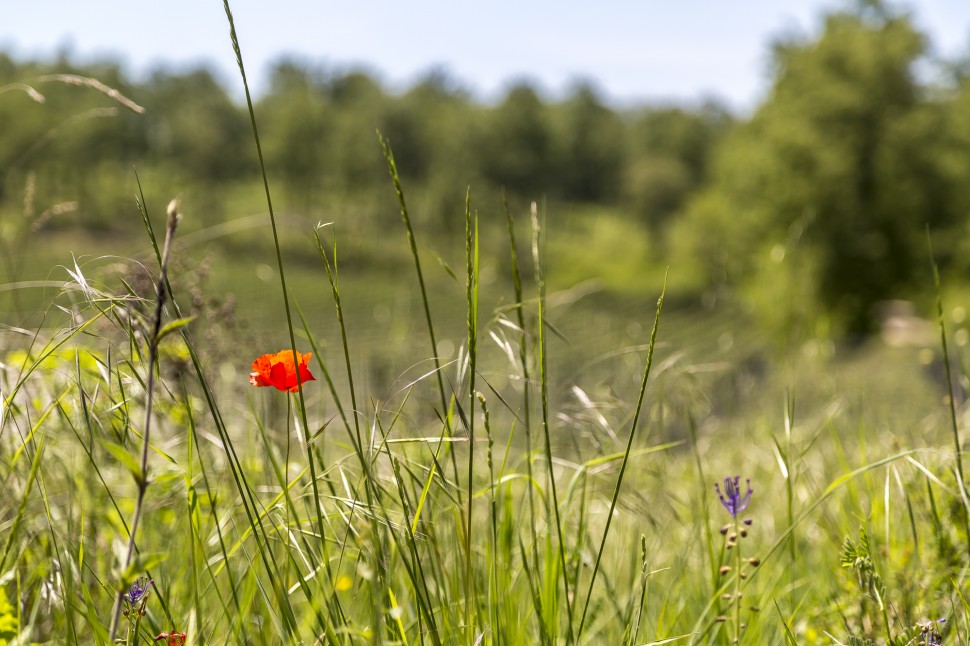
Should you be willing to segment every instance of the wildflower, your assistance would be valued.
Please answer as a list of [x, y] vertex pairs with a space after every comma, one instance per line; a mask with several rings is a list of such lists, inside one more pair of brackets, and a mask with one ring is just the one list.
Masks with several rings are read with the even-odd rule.
[[946, 622], [946, 618], [942, 618], [934, 622], [928, 622], [917, 624], [920, 628], [921, 640], [917, 644], [929, 646], [937, 646], [942, 645], [942, 641], [943, 637], [941, 633], [936, 630], [936, 626], [933, 624], [942, 624]]
[[123, 614], [132, 622], [132, 616], [137, 618], [145, 614], [145, 607], [150, 589], [154, 582], [153, 580], [149, 580], [147, 576], [142, 576], [135, 581], [122, 596], [122, 600], [124, 604]]
[[142, 576], [137, 579], [129, 588], [123, 597], [123, 601], [130, 607], [136, 606], [145, 600], [154, 582], [153, 579], [149, 580], [147, 576]]
[[183, 632], [178, 632], [173, 628], [172, 632], [168, 633], [161, 633], [154, 638], [156, 640], [167, 639], [166, 646], [181, 646], [185, 643], [187, 635]]
[[748, 506], [752, 494], [752, 490], [750, 486], [750, 479], [746, 479], [747, 487], [747, 492], [742, 496], [739, 486], [740, 476], [737, 475], [732, 478], [730, 476], [724, 478], [724, 489], [723, 494], [718, 484], [715, 483], [715, 488], [721, 503], [734, 518]]
[[282, 391], [296, 392], [300, 389], [297, 379], [297, 370], [299, 370], [299, 382], [307, 382], [315, 379], [308, 369], [307, 364], [313, 353], [303, 354], [289, 350], [283, 350], [274, 354], [265, 354], [253, 361], [250, 377], [250, 384], [258, 387], [272, 386]]

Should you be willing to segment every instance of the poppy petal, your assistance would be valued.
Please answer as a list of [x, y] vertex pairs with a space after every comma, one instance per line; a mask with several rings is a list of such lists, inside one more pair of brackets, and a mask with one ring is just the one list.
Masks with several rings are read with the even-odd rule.
[[[262, 355], [253, 361], [250, 376], [250, 384], [256, 386], [272, 386], [282, 391], [297, 392], [301, 382], [305, 382], [315, 380], [307, 365], [312, 353], [303, 354], [289, 350], [282, 350], [274, 354]], [[299, 382], [296, 376], [299, 370]]]
[[287, 376], [287, 366], [282, 363], [274, 363], [271, 367], [269, 372], [268, 381], [271, 385], [281, 390], [285, 390], [289, 388]]

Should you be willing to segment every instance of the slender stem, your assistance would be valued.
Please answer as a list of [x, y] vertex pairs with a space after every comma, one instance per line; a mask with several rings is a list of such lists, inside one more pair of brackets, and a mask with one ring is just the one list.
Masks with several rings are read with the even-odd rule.
[[533, 231], [533, 261], [538, 294], [538, 338], [540, 393], [543, 435], [547, 468], [559, 548], [559, 554], [567, 616], [567, 644], [573, 643], [573, 604], [570, 600], [569, 574], [567, 566], [565, 552], [566, 546], [563, 538], [562, 525], [553, 462], [549, 424], [548, 398], [545, 337], [544, 332], [544, 314], [545, 284], [540, 255], [541, 232], [537, 205], [533, 201], [531, 208]]
[[[427, 289], [425, 283], [413, 229], [409, 216], [408, 210], [392, 150], [387, 140], [378, 131], [378, 138], [399, 203], [400, 211], [414, 263], [422, 301], [431, 349], [442, 410], [441, 415], [444, 421], [448, 435], [453, 436], [449, 412], [449, 405], [443, 379]], [[446, 447], [450, 454], [452, 467], [456, 481], [460, 478], [455, 452], [449, 443]], [[455, 491], [459, 507], [463, 507], [462, 488], [458, 487]]]
[[496, 490], [499, 486], [496, 482], [493, 461], [493, 437], [491, 432], [489, 412], [485, 398], [479, 391], [476, 395], [482, 410], [483, 422], [487, 440], [487, 462], [489, 474], [489, 514], [490, 520], [492, 557], [489, 561], [489, 575], [491, 586], [489, 606], [493, 624], [496, 630], [496, 644], [502, 644], [502, 635], [498, 630], [501, 625], [499, 617], [500, 611], [498, 570], [499, 550], [497, 519], [497, 511]]
[[[785, 427], [787, 446], [784, 462], [786, 471], [787, 517], [788, 527], [794, 523], [794, 507], [795, 501], [794, 482], [795, 474], [791, 473], [794, 466], [792, 459], [794, 451], [792, 432], [795, 416], [795, 400], [790, 390], [787, 395], [787, 401]], [[792, 592], [789, 596], [789, 611], [793, 614], [795, 609], [794, 604], [794, 596], [796, 574], [795, 570], [797, 557], [795, 540], [794, 535], [790, 535], [788, 540], [789, 552], [789, 584]]]
[[[121, 569], [124, 574], [131, 563], [136, 547], [136, 537], [142, 513], [144, 499], [149, 483], [147, 471], [151, 421], [152, 417], [155, 365], [157, 361], [157, 347], [166, 293], [166, 279], [172, 239], [180, 218], [177, 200], [172, 200], [169, 205], [165, 240], [161, 260], [159, 278], [156, 285], [156, 303], [152, 325], [152, 332], [149, 342], [149, 357], [146, 390], [145, 418], [143, 431], [140, 470], [135, 476], [138, 489], [135, 508], [130, 530], [127, 551]], [[118, 587], [112, 612], [110, 639], [114, 640], [120, 619], [124, 590], [122, 585]]]
[[[927, 227], [927, 237], [936, 295], [937, 312], [947, 387], [949, 410], [955, 450], [954, 459], [955, 457], [960, 490], [965, 498], [967, 491], [963, 467], [962, 453], [952, 376], [947, 343], [942, 297], [939, 274], [933, 253], [929, 230]], [[968, 553], [970, 553], [970, 513], [963, 513], [965, 537], [966, 535]]]
[[520, 332], [519, 355], [522, 366], [523, 392], [523, 423], [525, 434], [526, 449], [525, 454], [528, 486], [526, 487], [528, 502], [533, 563], [533, 571], [538, 573], [537, 538], [535, 524], [535, 506], [532, 482], [534, 482], [532, 459], [531, 414], [530, 392], [531, 386], [528, 358], [527, 337], [523, 306], [523, 296], [522, 283], [518, 263], [518, 254], [513, 221], [506, 194], [503, 189], [503, 201], [509, 238], [511, 267], [515, 297], [515, 309]]
[[470, 634], [474, 634], [474, 628], [468, 614], [472, 606], [471, 602], [474, 597], [474, 579], [472, 575], [472, 527], [474, 491], [475, 419], [477, 352], [477, 281], [478, 277], [477, 218], [473, 220], [470, 203], [470, 189], [466, 191], [465, 212], [466, 234], [466, 291], [467, 313], [467, 332], [469, 376], [468, 454], [467, 471], [468, 502], [466, 511], [465, 544], [466, 588], [466, 623]]
[[647, 358], [640, 386], [638, 401], [628, 437], [626, 446], [610, 505], [606, 518], [606, 523], [588, 588], [582, 615], [576, 635], [577, 642], [581, 637], [594, 586], [619, 495], [622, 483], [627, 466], [642, 409], [646, 387], [651, 370], [659, 325], [665, 294], [667, 278], [665, 274], [663, 289], [658, 300], [655, 318], [649, 341]]
[[[223, 0], [224, 7], [229, 27], [231, 41], [242, 81], [264, 189], [280, 280], [280, 285], [291, 351], [297, 359], [295, 336], [277, 224], [257, 124], [254, 106], [248, 82], [240, 46], [229, 1]], [[310, 440], [309, 426], [300, 371], [296, 370], [296, 376], [298, 388], [299, 410], [304, 431], [304, 448], [308, 464], [317, 529], [324, 552], [326, 537], [320, 493], [315, 462]], [[289, 607], [283, 590], [276, 590], [283, 607]], [[338, 601], [336, 608], [340, 613]]]
[[741, 525], [736, 516], [734, 518], [734, 531], [736, 538], [734, 546], [735, 556], [735, 587], [733, 600], [735, 608], [735, 643], [739, 643], [741, 636], [741, 599], [742, 563], [740, 542], [742, 537], [741, 530]]

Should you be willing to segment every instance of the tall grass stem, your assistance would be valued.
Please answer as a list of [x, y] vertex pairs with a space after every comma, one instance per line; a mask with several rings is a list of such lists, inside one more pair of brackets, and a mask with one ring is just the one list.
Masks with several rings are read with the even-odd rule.
[[547, 356], [544, 328], [545, 324], [545, 281], [541, 250], [542, 232], [537, 204], [533, 202], [531, 206], [531, 214], [533, 234], [533, 243], [532, 247], [534, 271], [538, 294], [538, 341], [540, 389], [543, 435], [550, 489], [552, 496], [552, 506], [558, 543], [558, 553], [565, 595], [564, 598], [567, 611], [567, 644], [573, 643], [573, 604], [570, 600], [570, 589], [561, 516], [555, 476], [549, 424]]
[[146, 392], [145, 411], [139, 472], [134, 474], [137, 486], [136, 501], [129, 532], [129, 538], [126, 553], [121, 566], [122, 576], [120, 584], [116, 592], [109, 631], [110, 639], [115, 640], [121, 614], [123, 598], [127, 584], [128, 570], [135, 553], [137, 532], [139, 527], [144, 507], [144, 498], [149, 484], [148, 471], [148, 460], [156, 365], [158, 357], [158, 345], [167, 290], [167, 273], [173, 237], [181, 216], [179, 212], [177, 200], [172, 200], [168, 206], [166, 232], [161, 258], [159, 278], [156, 284], [156, 301], [152, 322], [151, 335], [148, 341], [148, 372], [146, 382]]
[[579, 625], [576, 632], [576, 638], [577, 642], [581, 639], [589, 606], [600, 565], [623, 480], [625, 474], [640, 418], [647, 385], [652, 366], [657, 334], [666, 291], [667, 276], [665, 273], [663, 287], [657, 303], [655, 318], [650, 336], [645, 367], [640, 386], [637, 404], [628, 435], [627, 442], [607, 514], [606, 521], [589, 584]]

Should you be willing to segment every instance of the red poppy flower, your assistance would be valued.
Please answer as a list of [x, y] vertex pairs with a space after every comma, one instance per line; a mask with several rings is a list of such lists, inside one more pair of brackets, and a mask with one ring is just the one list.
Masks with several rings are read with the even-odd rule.
[[167, 639], [167, 646], [180, 646], [184, 645], [187, 637], [186, 633], [179, 633], [174, 630], [170, 633], [162, 633], [155, 637], [155, 640]]
[[297, 380], [297, 369], [299, 369], [299, 377], [301, 382], [307, 382], [315, 379], [308, 369], [307, 364], [313, 353], [303, 354], [289, 350], [282, 350], [278, 353], [262, 355], [252, 363], [252, 371], [250, 375], [250, 384], [261, 387], [272, 386], [282, 391], [296, 392], [300, 389]]

